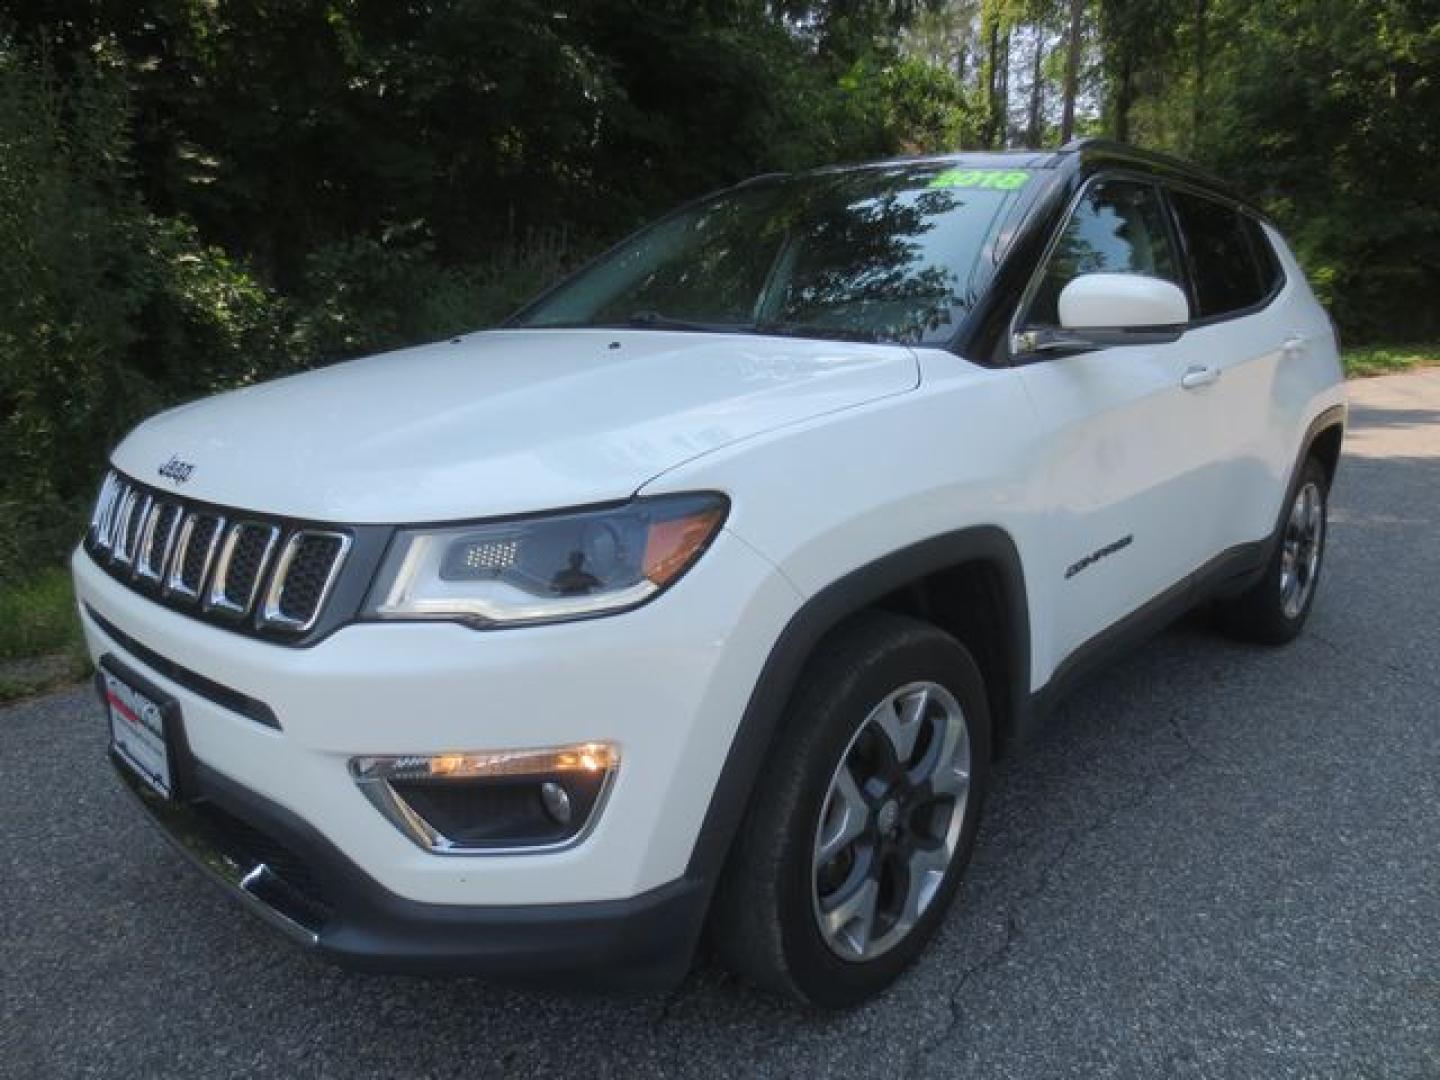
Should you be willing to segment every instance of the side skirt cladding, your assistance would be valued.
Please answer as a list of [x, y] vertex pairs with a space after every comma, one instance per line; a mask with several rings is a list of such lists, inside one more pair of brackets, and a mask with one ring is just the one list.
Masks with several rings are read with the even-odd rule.
[[1009, 716], [996, 715], [996, 725], [1017, 734], [1028, 727], [1031, 635], [1025, 583], [1019, 555], [1009, 534], [995, 526], [977, 526], [934, 537], [896, 551], [845, 575], [810, 598], [790, 620], [774, 646], [748, 702], [713, 794], [685, 876], [711, 882], [717, 881], [759, 775], [783, 723], [789, 701], [804, 666], [824, 637], [849, 617], [926, 577], [967, 563], [982, 562], [996, 568], [1004, 585], [1009, 679], [1005, 697], [1012, 705]]

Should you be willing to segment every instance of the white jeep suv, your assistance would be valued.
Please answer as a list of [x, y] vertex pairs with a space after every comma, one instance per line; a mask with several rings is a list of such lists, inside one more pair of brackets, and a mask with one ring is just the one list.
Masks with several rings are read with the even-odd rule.
[[378, 970], [453, 970], [647, 989], [679, 979], [705, 936], [722, 961], [758, 982], [824, 1007], [851, 1004], [881, 989], [915, 957], [942, 917], [971, 854], [991, 766], [1095, 663], [1204, 601], [1233, 633], [1276, 644], [1298, 633], [1314, 599], [1345, 410], [1335, 333], [1286, 244], [1261, 212], [1189, 166], [1114, 145], [1082, 141], [1057, 152], [946, 156], [762, 177], [687, 205], [621, 243], [496, 329], [315, 371], [177, 408], [143, 424], [118, 447], [73, 572], [119, 775], [180, 849], [273, 925], [331, 959]]

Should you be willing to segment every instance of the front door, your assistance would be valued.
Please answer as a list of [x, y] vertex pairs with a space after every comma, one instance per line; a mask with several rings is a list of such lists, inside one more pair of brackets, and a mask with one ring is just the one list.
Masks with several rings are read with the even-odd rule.
[[[1040, 360], [1020, 371], [1043, 428], [1052, 434], [1042, 498], [1050, 525], [1042, 568], [1050, 625], [1039, 646], [1048, 656], [1042, 670], [1051, 671], [1087, 640], [1188, 579], [1212, 554], [1219, 490], [1205, 428], [1209, 416], [1183, 384], [1187, 369], [1182, 340], [1174, 344], [1127, 345]], [[1140, 273], [1184, 284], [1180, 258], [1158, 189], [1148, 181], [1099, 177], [1088, 185], [1055, 244], [1019, 319], [1020, 330], [1040, 330], [1058, 325], [1058, 293], [1074, 277], [1091, 272]]]

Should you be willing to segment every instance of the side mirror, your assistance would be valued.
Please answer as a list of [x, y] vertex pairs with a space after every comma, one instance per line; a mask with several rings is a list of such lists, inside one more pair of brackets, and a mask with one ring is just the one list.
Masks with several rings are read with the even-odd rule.
[[1179, 339], [1191, 318], [1186, 294], [1174, 284], [1158, 278], [1136, 274], [1092, 273], [1075, 277], [1061, 291], [1058, 298], [1059, 328], [1027, 331], [1016, 335], [1015, 347], [1018, 352], [1080, 352], [1122, 345], [1165, 344]]
[[1066, 330], [1136, 330], [1183, 327], [1189, 320], [1188, 301], [1183, 291], [1173, 283], [1149, 276], [1133, 274], [1095, 273], [1078, 276], [1063, 288], [1057, 301], [1061, 327]]

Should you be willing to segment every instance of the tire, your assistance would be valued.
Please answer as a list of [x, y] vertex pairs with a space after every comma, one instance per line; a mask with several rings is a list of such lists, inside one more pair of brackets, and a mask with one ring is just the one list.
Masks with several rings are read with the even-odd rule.
[[[840, 1008], [856, 1005], [882, 991], [914, 961], [943, 918], [969, 860], [982, 810], [990, 759], [990, 721], [983, 678], [967, 649], [929, 623], [878, 611], [858, 617], [827, 638], [802, 674], [776, 745], [761, 775], [717, 891], [709, 926], [712, 948], [724, 965], [755, 983], [815, 1007]], [[873, 894], [873, 917], [864, 915]]]
[[1328, 530], [1328, 475], [1319, 460], [1308, 458], [1296, 482], [1270, 558], [1262, 577], [1247, 591], [1218, 605], [1219, 626], [1231, 637], [1275, 647], [1290, 642], [1301, 632], [1314, 601], [1323, 564]]

